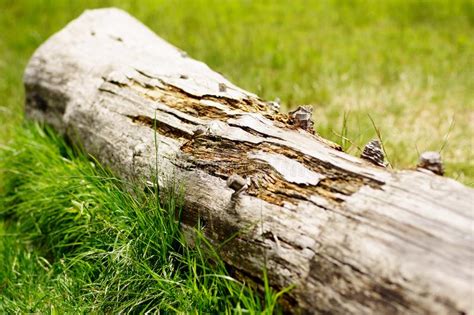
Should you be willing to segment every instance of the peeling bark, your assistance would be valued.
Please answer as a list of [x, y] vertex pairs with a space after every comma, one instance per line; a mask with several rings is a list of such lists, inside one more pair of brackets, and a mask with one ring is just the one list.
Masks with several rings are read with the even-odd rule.
[[[289, 114], [279, 113], [271, 103], [237, 87], [220, 75], [161, 39], [129, 15], [117, 9], [100, 9], [86, 12], [42, 45], [31, 58], [25, 73], [26, 111], [29, 118], [47, 122], [81, 143], [85, 149], [121, 176], [130, 180], [151, 178], [157, 164], [161, 183], [172, 176], [186, 186], [183, 228], [189, 231], [199, 220], [205, 223], [205, 234], [219, 247], [223, 258], [236, 276], [258, 283], [266, 260], [270, 283], [276, 289], [296, 285], [283, 301], [288, 310], [295, 313], [374, 314], [474, 314], [474, 216], [472, 212], [473, 190], [453, 180], [420, 171], [390, 171], [341, 152], [340, 147], [306, 130]], [[235, 197], [225, 181], [232, 173], [251, 180], [248, 188]]]

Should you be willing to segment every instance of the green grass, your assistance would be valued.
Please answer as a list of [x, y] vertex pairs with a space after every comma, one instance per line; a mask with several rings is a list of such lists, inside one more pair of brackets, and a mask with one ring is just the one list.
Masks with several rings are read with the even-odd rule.
[[0, 166], [5, 172], [0, 215], [4, 220], [0, 225], [1, 236], [0, 251], [0, 313], [85, 312], [141, 312], [154, 311], [194, 313], [273, 313], [279, 295], [265, 284], [265, 297], [260, 297], [255, 290], [229, 276], [223, 263], [197, 228], [196, 247], [188, 246], [179, 227], [180, 200], [179, 189], [160, 203], [155, 192], [135, 189], [133, 185], [123, 183], [89, 159], [71, 149], [52, 132], [31, 124], [17, 135], [11, 145], [2, 151]]
[[235, 83], [268, 99], [281, 98], [285, 110], [301, 104], [314, 104], [316, 129], [321, 135], [341, 144], [347, 152], [357, 155], [365, 143], [380, 132], [391, 163], [397, 169], [415, 166], [419, 151], [442, 149], [448, 175], [474, 187], [473, 146], [474, 96], [474, 6], [471, 0], [323, 0], [319, 1], [181, 0], [102, 1], [38, 0], [0, 0], [0, 185], [1, 203], [0, 236], [0, 312], [30, 312], [51, 313], [131, 310], [137, 312], [149, 308], [183, 312], [204, 310], [225, 311], [244, 309], [270, 312], [278, 295], [267, 288], [265, 297], [259, 297], [254, 290], [228, 277], [227, 271], [209, 246], [193, 249], [186, 245], [173, 214], [180, 208], [173, 204], [158, 204], [153, 194], [129, 193], [129, 188], [94, 163], [67, 147], [58, 137], [23, 124], [23, 101], [22, 74], [29, 57], [40, 44], [87, 8], [117, 6], [127, 10], [164, 38], [228, 77]]

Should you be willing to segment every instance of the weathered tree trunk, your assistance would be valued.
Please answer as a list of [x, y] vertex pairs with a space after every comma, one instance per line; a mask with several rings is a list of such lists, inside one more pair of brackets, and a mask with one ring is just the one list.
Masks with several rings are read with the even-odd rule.
[[[292, 116], [280, 113], [255, 95], [237, 87], [207, 67], [161, 39], [129, 15], [117, 9], [100, 9], [86, 12], [50, 39], [36, 51], [26, 70], [25, 79], [28, 117], [48, 123], [82, 143], [85, 149], [122, 176], [129, 179], [151, 178], [156, 162], [161, 180], [174, 176], [186, 186], [183, 227], [194, 227], [198, 219], [205, 224], [205, 232], [217, 245], [231, 238], [220, 248], [223, 259], [238, 276], [259, 282], [266, 262], [271, 285], [278, 289], [294, 284], [295, 288], [285, 297], [286, 305], [292, 312], [349, 314], [426, 313], [453, 314], [474, 313], [474, 224], [472, 208], [473, 191], [453, 180], [420, 171], [390, 171], [341, 152], [336, 146], [299, 127]], [[234, 173], [251, 179], [248, 188], [236, 196], [226, 184], [227, 177]], [[155, 162], [155, 136], [158, 158]]]

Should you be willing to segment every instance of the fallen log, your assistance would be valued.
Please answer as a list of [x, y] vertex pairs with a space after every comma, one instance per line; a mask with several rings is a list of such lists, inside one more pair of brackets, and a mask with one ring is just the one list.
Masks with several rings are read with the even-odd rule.
[[283, 299], [287, 310], [295, 313], [374, 314], [406, 313], [474, 314], [474, 216], [472, 210], [473, 190], [453, 180], [425, 171], [391, 171], [341, 152], [338, 146], [317, 136], [304, 113], [290, 115], [279, 112], [275, 105], [237, 87], [223, 77], [160, 38], [125, 12], [115, 9], [101, 9], [86, 12], [52, 37], [35, 52], [25, 71], [26, 113], [29, 118], [46, 122], [76, 141], [80, 141], [85, 149], [125, 179], [151, 179], [156, 170], [161, 186], [170, 176], [186, 185], [182, 228], [192, 228], [200, 221], [207, 236], [217, 245], [224, 260], [236, 276], [259, 283], [263, 267], [267, 267], [270, 284], [277, 289], [296, 285]]

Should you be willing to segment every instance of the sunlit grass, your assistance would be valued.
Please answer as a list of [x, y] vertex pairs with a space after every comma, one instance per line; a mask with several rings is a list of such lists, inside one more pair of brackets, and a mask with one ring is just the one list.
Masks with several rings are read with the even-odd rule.
[[33, 125], [25, 127], [8, 146], [0, 151], [0, 167], [3, 172], [4, 191], [0, 196], [0, 237], [0, 313], [47, 313], [55, 310], [59, 312], [97, 312], [101, 313], [134, 312], [229, 313], [274, 313], [279, 295], [271, 289], [265, 280], [264, 297], [260, 297], [255, 290], [231, 277], [217, 254], [197, 228], [195, 246], [189, 246], [180, 230], [180, 189], [172, 189], [163, 203], [154, 192], [136, 188], [141, 186], [125, 184], [80, 153], [75, 152], [53, 133]]

